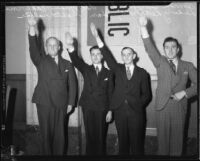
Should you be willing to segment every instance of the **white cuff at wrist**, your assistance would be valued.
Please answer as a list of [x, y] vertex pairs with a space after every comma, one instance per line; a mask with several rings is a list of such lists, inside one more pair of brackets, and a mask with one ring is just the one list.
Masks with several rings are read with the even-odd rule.
[[147, 27], [141, 27], [141, 30], [140, 28], [142, 38], [148, 38], [149, 36], [149, 34], [146, 28]]

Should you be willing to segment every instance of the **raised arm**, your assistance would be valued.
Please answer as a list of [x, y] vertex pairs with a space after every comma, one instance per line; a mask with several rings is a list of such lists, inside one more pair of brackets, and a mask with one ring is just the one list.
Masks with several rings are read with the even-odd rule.
[[67, 49], [72, 62], [73, 62], [73, 65], [82, 73], [84, 72], [84, 68], [86, 68], [88, 66], [78, 55], [77, 49], [75, 49], [73, 43], [73, 39], [70, 33], [67, 32], [65, 35], [65, 39], [66, 47]]
[[153, 43], [149, 35], [147, 28], [147, 21], [146, 17], [140, 17], [139, 21], [141, 34], [145, 49], [153, 63], [156, 68], [159, 67], [161, 58], [161, 56], [157, 49]]
[[75, 104], [76, 97], [77, 91], [77, 82], [76, 77], [75, 70], [72, 64], [70, 62], [69, 65], [69, 81], [68, 79], [69, 87], [69, 100], [68, 104], [74, 106]]
[[103, 56], [107, 63], [109, 68], [115, 72], [117, 68], [118, 64], [115, 59], [111, 53], [107, 48], [102, 41], [99, 36], [96, 28], [94, 24], [92, 22], [90, 26], [90, 27], [92, 34], [94, 37], [97, 43], [97, 44], [100, 49]]
[[35, 66], [38, 66], [42, 58], [42, 54], [40, 52], [38, 48], [37, 42], [36, 31], [36, 26], [37, 22], [35, 18], [34, 17], [30, 17], [26, 20], [28, 21], [29, 31], [28, 30], [29, 34], [28, 33], [29, 41], [29, 46], [30, 56], [32, 61]]

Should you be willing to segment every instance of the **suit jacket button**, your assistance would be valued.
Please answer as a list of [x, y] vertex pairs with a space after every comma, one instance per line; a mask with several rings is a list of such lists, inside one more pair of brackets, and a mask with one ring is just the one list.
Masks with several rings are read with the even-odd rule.
[[128, 103], [127, 99], [126, 101], [125, 99], [125, 103]]

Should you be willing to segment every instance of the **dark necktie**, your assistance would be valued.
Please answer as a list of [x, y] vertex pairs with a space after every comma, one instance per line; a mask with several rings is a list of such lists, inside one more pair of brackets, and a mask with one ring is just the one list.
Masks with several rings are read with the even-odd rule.
[[129, 80], [131, 79], [131, 72], [129, 67], [127, 67], [126, 72], [128, 81]]
[[171, 68], [174, 73], [175, 75], [176, 73], [176, 67], [172, 60], [169, 60], [169, 63]]
[[99, 70], [98, 66], [95, 67], [95, 68], [97, 76], [98, 76]]

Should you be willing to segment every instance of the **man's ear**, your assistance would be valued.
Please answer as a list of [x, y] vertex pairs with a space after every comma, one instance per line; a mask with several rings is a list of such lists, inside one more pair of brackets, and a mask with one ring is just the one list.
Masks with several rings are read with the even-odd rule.
[[177, 51], [178, 54], [180, 50], [180, 49], [178, 46]]
[[133, 61], [136, 57], [136, 54], [133, 54]]

